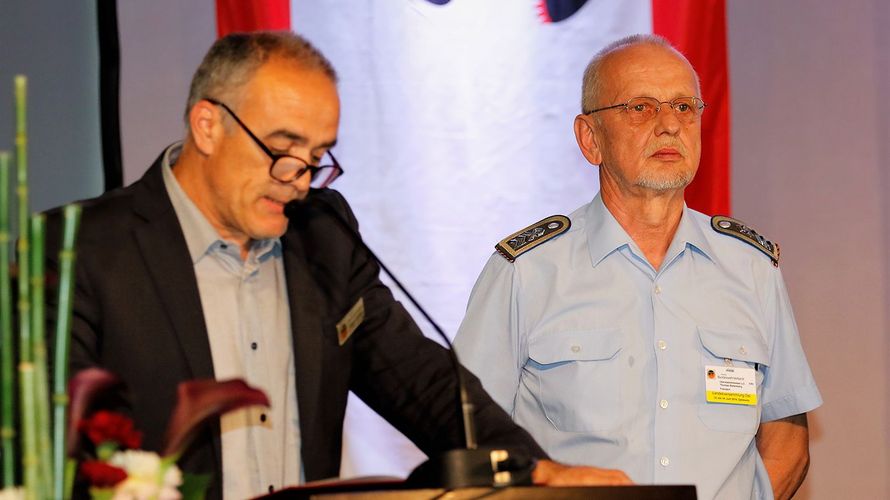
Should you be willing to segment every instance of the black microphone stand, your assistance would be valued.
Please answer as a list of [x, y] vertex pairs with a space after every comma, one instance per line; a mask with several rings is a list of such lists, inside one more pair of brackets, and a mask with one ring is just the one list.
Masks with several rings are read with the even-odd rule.
[[321, 202], [314, 205], [322, 208], [379, 266], [444, 341], [457, 378], [459, 407], [463, 425], [464, 448], [450, 450], [436, 457], [432, 457], [413, 470], [406, 481], [415, 487], [438, 487], [449, 489], [468, 487], [478, 487], [530, 485], [533, 460], [529, 457], [507, 449], [478, 448], [474, 423], [474, 407], [468, 395], [463, 371], [450, 339], [421, 305], [363, 240], [361, 236], [327, 199], [311, 195], [299, 204], [310, 204], [314, 201]]

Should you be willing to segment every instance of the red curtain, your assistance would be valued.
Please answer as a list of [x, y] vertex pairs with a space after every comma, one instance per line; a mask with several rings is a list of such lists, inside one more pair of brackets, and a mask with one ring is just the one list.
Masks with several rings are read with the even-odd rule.
[[730, 200], [729, 98], [725, 4], [725, 0], [652, 0], [653, 12], [653, 31], [667, 38], [688, 58], [700, 76], [702, 88], [702, 98], [707, 104], [702, 123], [702, 154], [700, 167], [693, 183], [686, 191], [687, 205], [706, 214], [729, 214]]
[[290, 30], [290, 9], [289, 0], [216, 0], [217, 35], [221, 37], [233, 32], [246, 32], [262, 30]]
[[[653, 31], [667, 38], [685, 54], [700, 75], [703, 98], [708, 106], [703, 117], [702, 138], [703, 145], [701, 164], [695, 180], [685, 193], [688, 206], [707, 214], [730, 214], [729, 95], [725, 6], [725, 0], [652, 0], [653, 14]], [[219, 37], [234, 31], [274, 30], [289, 30], [291, 25], [289, 0], [216, 0], [217, 30]]]

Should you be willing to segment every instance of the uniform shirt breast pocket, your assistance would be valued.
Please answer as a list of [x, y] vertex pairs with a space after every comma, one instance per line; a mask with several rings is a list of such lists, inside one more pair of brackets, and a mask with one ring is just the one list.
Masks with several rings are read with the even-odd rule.
[[530, 378], [530, 390], [535, 392], [547, 419], [560, 431], [569, 432], [588, 433], [612, 430], [621, 423], [621, 386], [619, 360], [622, 341], [620, 329], [558, 332], [543, 334], [529, 344], [529, 362], [524, 370]]
[[[719, 431], [746, 433], [754, 434], [758, 428], [761, 412], [760, 397], [764, 368], [769, 362], [768, 348], [760, 333], [752, 329], [713, 329], [699, 327], [698, 331], [701, 344], [701, 367], [699, 379], [699, 392], [701, 400], [698, 413], [701, 420], [708, 428]], [[705, 391], [705, 366], [712, 365], [723, 366], [729, 365], [754, 370], [758, 401], [756, 405], [717, 403], [707, 402]]]

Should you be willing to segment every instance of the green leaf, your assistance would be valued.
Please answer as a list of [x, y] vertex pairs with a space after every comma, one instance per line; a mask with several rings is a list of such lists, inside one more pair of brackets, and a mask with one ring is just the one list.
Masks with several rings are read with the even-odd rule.
[[94, 488], [89, 488], [89, 492], [91, 500], [112, 500], [114, 496], [114, 488], [96, 488], [92, 487]]
[[104, 461], [108, 461], [111, 457], [119, 448], [119, 444], [114, 441], [104, 441], [97, 446], [96, 447], [96, 455], [99, 460]]
[[211, 478], [211, 474], [199, 474], [183, 473], [183, 482], [179, 489], [182, 496], [182, 500], [203, 500], [210, 483]]

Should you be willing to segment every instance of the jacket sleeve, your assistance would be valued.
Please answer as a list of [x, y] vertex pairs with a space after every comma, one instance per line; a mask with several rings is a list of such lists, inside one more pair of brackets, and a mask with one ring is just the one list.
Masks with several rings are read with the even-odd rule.
[[[391, 292], [379, 279], [379, 266], [361, 245], [355, 245], [350, 266], [350, 288], [365, 301], [365, 319], [353, 336], [355, 343], [350, 387], [361, 399], [414, 442], [419, 448], [429, 455], [464, 446], [463, 425], [461, 418], [456, 371], [445, 348], [425, 337], [401, 304], [394, 300]], [[481, 445], [523, 450], [538, 459], [547, 455], [528, 433], [513, 422], [485, 391], [477, 378], [462, 367], [469, 395], [475, 407], [474, 414], [478, 441]], [[343, 198], [337, 195], [336, 201], [342, 214], [356, 232], [358, 227], [354, 216]]]

